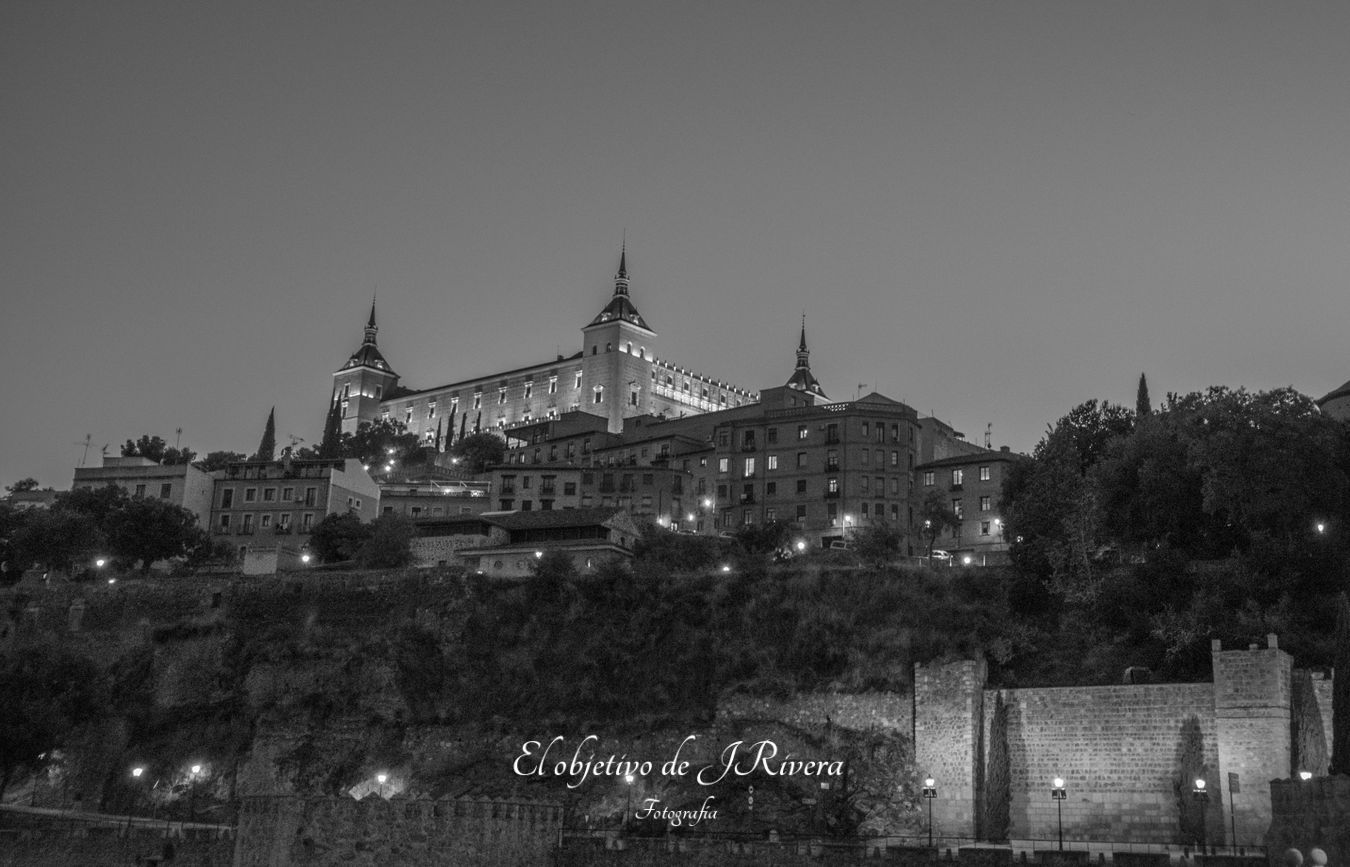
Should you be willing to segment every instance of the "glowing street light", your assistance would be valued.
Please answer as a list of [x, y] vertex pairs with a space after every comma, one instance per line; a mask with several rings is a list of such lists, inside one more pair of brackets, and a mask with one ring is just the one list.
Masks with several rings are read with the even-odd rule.
[[728, 573], [731, 572], [731, 566], [728, 564], [723, 564], [721, 567], [721, 571], [724, 573]]
[[312, 560], [312, 555], [307, 552], [302, 553], [300, 558], [302, 563], [309, 564]]
[[1299, 779], [1305, 782], [1310, 780], [1313, 776], [1312, 772], [1304, 770], [1298, 773]]
[[805, 552], [806, 548], [806, 541], [798, 539], [795, 545], [796, 549], [799, 553]]
[[388, 775], [386, 773], [382, 772], [377, 774], [376, 779], [380, 789], [380, 796], [384, 798], [384, 786], [388, 779]]
[[102, 569], [107, 565], [107, 559], [101, 556], [95, 559], [94, 564], [96, 567]]
[[1319, 534], [1325, 534], [1326, 526], [1324, 522], [1318, 521], [1315, 525], [1316, 532]]
[[922, 797], [927, 801], [928, 807], [928, 847], [932, 849], [933, 843], [933, 834], [932, 813], [933, 801], [937, 796], [937, 791], [934, 777], [927, 777], [924, 782], [924, 786], [922, 790]]
[[1205, 853], [1207, 848], [1207, 832], [1205, 820], [1206, 809], [1209, 796], [1206, 786], [1206, 781], [1202, 778], [1196, 778], [1194, 782], [1193, 795], [1200, 807], [1200, 838], [1201, 854]]
[[1058, 823], [1058, 849], [1063, 852], [1063, 838], [1062, 807], [1063, 803], [1067, 796], [1067, 792], [1063, 778], [1057, 777], [1053, 779], [1053, 787], [1051, 792], [1052, 798], [1056, 803], [1057, 807]]
[[627, 785], [627, 804], [625, 812], [624, 823], [626, 825], [631, 815], [631, 803], [632, 787], [636, 777], [631, 773], [627, 773], [624, 778]]

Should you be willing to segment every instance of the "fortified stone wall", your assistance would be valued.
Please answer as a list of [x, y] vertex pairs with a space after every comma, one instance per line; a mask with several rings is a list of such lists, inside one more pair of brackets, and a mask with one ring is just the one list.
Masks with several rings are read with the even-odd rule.
[[0, 867], [73, 867], [87, 865], [153, 863], [145, 859], [162, 857], [171, 853], [173, 867], [227, 867], [231, 865], [235, 843], [233, 839], [211, 835], [167, 840], [158, 830], [134, 829], [128, 834], [112, 828], [101, 829], [12, 831], [0, 834]]
[[457, 867], [508, 867], [549, 863], [549, 852], [559, 844], [563, 812], [559, 805], [525, 801], [452, 799], [428, 800], [366, 798], [360, 801], [347, 798], [252, 797], [244, 800], [233, 867], [288, 867], [292, 865], [344, 865], [378, 867], [395, 863], [409, 867], [453, 864]]
[[[1177, 773], [1182, 728], [1188, 718], [1197, 717], [1204, 741], [1206, 765], [1219, 767], [1211, 684], [1177, 684], [1004, 690], [1002, 695], [1007, 708], [1011, 782], [1012, 838], [1055, 839], [1058, 831], [1058, 805], [1051, 797], [1052, 779], [1062, 777], [1068, 794], [1062, 806], [1066, 839], [1170, 841], [1178, 830], [1178, 810], [1171, 790]], [[984, 699], [986, 743], [992, 719], [995, 691], [987, 691]], [[1217, 830], [1220, 806], [1216, 798], [1210, 805], [1210, 822]]]
[[[1012, 837], [1052, 839], [1058, 834], [1059, 806], [1049, 794], [1056, 776], [1065, 779], [1068, 798], [1062, 803], [1065, 839], [1167, 842], [1180, 840], [1177, 794], [1183, 724], [1193, 716], [1200, 724], [1210, 794], [1206, 814], [1207, 839], [1212, 843], [1228, 842], [1235, 832], [1238, 845], [1258, 843], [1271, 821], [1269, 781], [1290, 778], [1292, 660], [1270, 635], [1265, 646], [1225, 652], [1216, 641], [1212, 649], [1214, 684], [1134, 685], [1005, 690], [1011, 775]], [[935, 824], [942, 823], [942, 834], [976, 834], [995, 691], [983, 690], [984, 670], [969, 662], [916, 667], [914, 703], [917, 773], [935, 776], [939, 795], [934, 807]], [[1331, 680], [1320, 676], [1312, 682], [1328, 733]], [[1239, 777], [1238, 795], [1230, 795], [1231, 773]], [[980, 697], [971, 697], [972, 682]]]

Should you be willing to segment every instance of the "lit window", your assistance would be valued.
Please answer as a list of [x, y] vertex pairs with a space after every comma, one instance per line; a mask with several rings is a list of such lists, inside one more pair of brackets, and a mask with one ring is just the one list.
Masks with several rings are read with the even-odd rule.
[[549, 384], [548, 391], [549, 394], [556, 394], [557, 390], [557, 384], [558, 376], [551, 376], [549, 380]]
[[981, 481], [990, 481], [990, 467], [986, 465], [978, 467], [979, 479]]
[[958, 519], [963, 517], [962, 499], [952, 499], [952, 511]]
[[755, 458], [751, 457], [744, 458], [744, 477], [753, 477], [755, 474]]
[[524, 388], [524, 398], [528, 399], [532, 396], [533, 380], [525, 381]]
[[839, 482], [837, 477], [830, 477], [827, 482], [827, 492], [834, 494], [839, 492]]
[[923, 482], [924, 486], [933, 486], [935, 483], [935, 473], [932, 471], [925, 471], [923, 475]]
[[580, 390], [582, 383], [582, 371], [576, 371], [575, 376], [574, 386], [574, 390]]
[[979, 508], [981, 512], [986, 512], [991, 510], [991, 496], [981, 496], [979, 499]]
[[428, 405], [428, 419], [435, 418], [437, 405], [435, 401], [431, 401]]
[[473, 401], [473, 408], [476, 410], [481, 408], [482, 402], [482, 391], [474, 392]]
[[804, 425], [800, 425], [798, 428], [798, 439], [803, 440], [807, 439], [808, 435], [808, 426]]
[[603, 403], [604, 397], [604, 387], [601, 385], [597, 385], [594, 390], [593, 395], [593, 404], [599, 404]]
[[951, 473], [951, 482], [953, 486], [957, 486], [963, 483], [963, 469], [954, 469]]
[[506, 387], [500, 387], [498, 391], [499, 391], [499, 405], [505, 404], [506, 400], [506, 395], [507, 391]]
[[891, 451], [890, 456], [890, 467], [899, 467], [899, 451]]
[[980, 525], [980, 529], [981, 535], [985, 536], [990, 535], [991, 525], [991, 521], [982, 521]]
[[291, 520], [291, 513], [281, 513], [278, 519], [279, 526], [285, 528], [289, 528]]
[[771, 471], [778, 469], [778, 455], [769, 455], [767, 457], [766, 470]]
[[718, 470], [722, 473], [727, 473], [729, 469], [729, 459], [724, 457], [719, 459], [718, 464]]
[[265, 529], [271, 527], [271, 522], [272, 516], [270, 513], [262, 514], [260, 524], [261, 528]]

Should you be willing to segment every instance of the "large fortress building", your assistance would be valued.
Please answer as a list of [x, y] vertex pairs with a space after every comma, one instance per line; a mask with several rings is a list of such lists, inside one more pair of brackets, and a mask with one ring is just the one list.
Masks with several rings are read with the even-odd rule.
[[759, 401], [757, 393], [657, 356], [657, 335], [632, 303], [625, 248], [621, 254], [612, 297], [583, 329], [581, 350], [572, 355], [424, 389], [407, 389], [379, 350], [374, 302], [361, 345], [334, 375], [334, 399], [340, 402], [343, 432], [353, 432], [361, 423], [384, 419], [400, 421], [427, 443], [444, 436], [445, 441], [478, 430], [506, 431], [576, 410], [606, 419], [610, 433], [622, 432], [624, 419], [639, 416], [675, 418], [737, 407]]

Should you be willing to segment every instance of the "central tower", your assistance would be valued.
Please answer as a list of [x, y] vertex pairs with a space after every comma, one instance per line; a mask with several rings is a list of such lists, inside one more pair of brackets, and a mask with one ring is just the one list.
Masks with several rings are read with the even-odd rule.
[[583, 329], [583, 392], [581, 400], [583, 411], [607, 418], [609, 432], [622, 432], [624, 417], [650, 412], [651, 372], [656, 334], [648, 325], [630, 299], [625, 245], [622, 250], [612, 297], [599, 314]]

